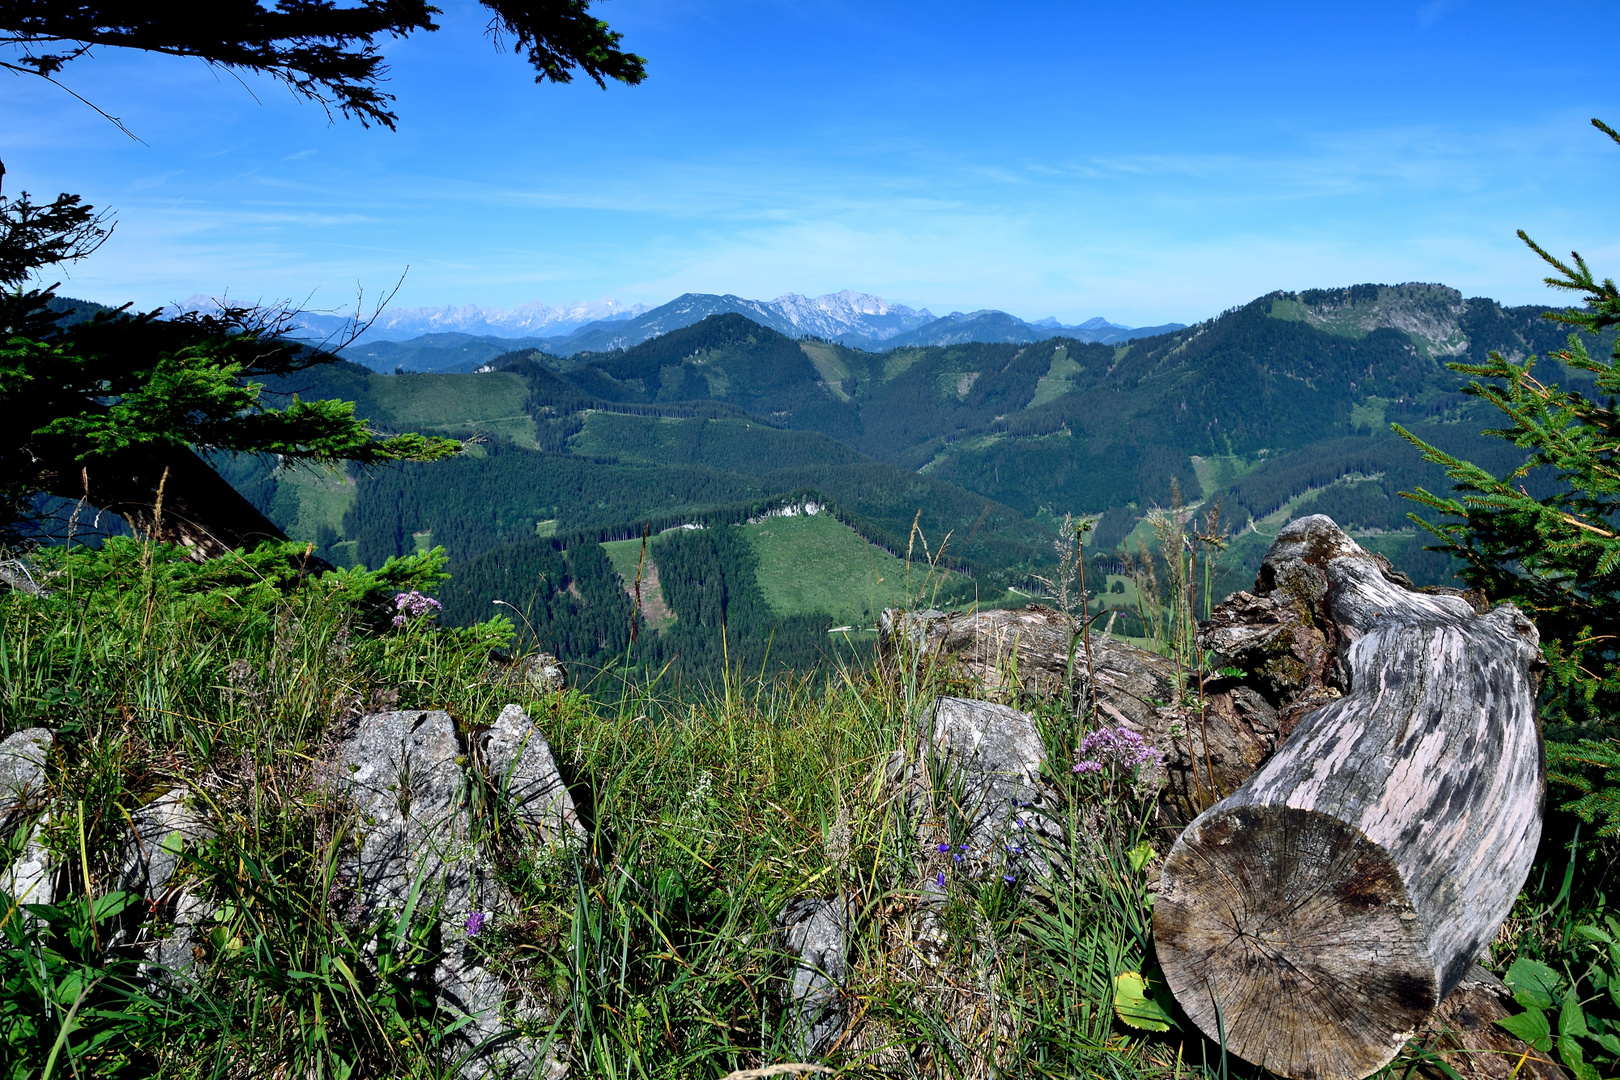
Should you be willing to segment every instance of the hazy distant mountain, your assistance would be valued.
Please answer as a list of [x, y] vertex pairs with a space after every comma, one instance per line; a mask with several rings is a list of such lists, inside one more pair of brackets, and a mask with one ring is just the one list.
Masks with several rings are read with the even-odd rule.
[[855, 339], [862, 344], [881, 342], [935, 319], [930, 311], [913, 309], [866, 294], [847, 290], [814, 298], [791, 293], [768, 302], [750, 300], [730, 294], [722, 295], [686, 293], [669, 303], [622, 322], [592, 324], [551, 342], [548, 350], [560, 356], [624, 348], [695, 323], [711, 315], [735, 313], [793, 338], [811, 336], [841, 341]]
[[493, 358], [518, 349], [545, 349], [547, 340], [533, 337], [516, 338], [456, 333], [452, 332], [421, 335], [405, 341], [377, 340], [362, 341], [341, 351], [343, 358], [382, 373], [393, 373], [399, 370], [411, 372], [461, 373], [473, 372]]
[[848, 290], [811, 299], [792, 293], [769, 302], [749, 300], [733, 295], [685, 294], [670, 303], [623, 321], [592, 324], [548, 342], [545, 350], [559, 356], [627, 348], [716, 314], [737, 313], [790, 337], [816, 337], [871, 351], [903, 346], [948, 344], [959, 342], [1022, 342], [1064, 336], [1088, 342], [1114, 343], [1183, 328], [1179, 323], [1132, 329], [1097, 317], [1072, 327], [1050, 318], [1031, 324], [1001, 311], [985, 310], [936, 318], [926, 309], [914, 309]]
[[[470, 305], [459, 307], [386, 309], [358, 341], [401, 341], [430, 333], [455, 333], [506, 338], [529, 337], [552, 337], [570, 333], [587, 324], [633, 318], [647, 310], [646, 304], [626, 305], [611, 299], [552, 306], [535, 301], [508, 310]], [[336, 315], [302, 312], [300, 318], [306, 332], [327, 334], [340, 331], [347, 321]]]
[[[381, 341], [404, 341], [428, 334], [453, 333], [504, 338], [551, 337], [568, 334], [587, 324], [632, 318], [649, 309], [644, 305], [625, 305], [612, 298], [555, 305], [533, 301], [509, 310], [475, 305], [385, 309], [356, 341], [356, 345]], [[331, 312], [301, 311], [297, 316], [296, 336], [318, 341], [345, 334], [352, 329], [353, 317]], [[210, 310], [217, 306], [216, 299], [199, 294], [171, 307], [169, 311]]]
[[[1056, 337], [1072, 338], [1087, 343], [1115, 344], [1136, 338], [1166, 333], [1184, 328], [1183, 324], [1171, 323], [1153, 327], [1131, 328], [1094, 318], [1075, 326], [1065, 325], [1050, 317], [1032, 324], [1001, 311], [982, 310], [966, 314], [957, 312], [884, 341], [881, 348], [942, 345], [969, 342], [1002, 343], [1030, 342]], [[846, 341], [845, 343], [861, 347], [861, 343]]]
[[[966, 342], [1017, 343], [1062, 336], [1086, 342], [1115, 343], [1183, 328], [1179, 323], [1133, 329], [1099, 317], [1071, 326], [1050, 317], [1031, 323], [1001, 311], [987, 309], [938, 317], [926, 309], [915, 309], [869, 294], [846, 290], [812, 298], [790, 293], [765, 302], [732, 295], [688, 293], [654, 309], [609, 299], [552, 306], [534, 302], [508, 310], [478, 306], [386, 309], [343, 355], [375, 370], [470, 371], [487, 358], [518, 348], [537, 348], [560, 357], [628, 348], [717, 314], [737, 314], [792, 338], [814, 337], [869, 351]], [[300, 311], [294, 336], [324, 344], [352, 331], [351, 321], [337, 314]], [[205, 310], [216, 306], [212, 299], [198, 295], [170, 310]]]

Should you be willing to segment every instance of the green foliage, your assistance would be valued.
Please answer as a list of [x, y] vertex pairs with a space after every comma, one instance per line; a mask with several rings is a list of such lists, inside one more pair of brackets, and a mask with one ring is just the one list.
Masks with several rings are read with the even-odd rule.
[[[1612, 1007], [1620, 990], [1613, 980], [1620, 971], [1620, 926], [1611, 916], [1604, 927], [1584, 924], [1575, 928], [1575, 936], [1607, 948], [1607, 955], [1591, 961], [1581, 975], [1569, 980], [1544, 963], [1523, 957], [1514, 961], [1503, 978], [1524, 1012], [1496, 1021], [1499, 1026], [1545, 1055], [1557, 1051], [1558, 1058], [1577, 1080], [1600, 1080], [1599, 1066], [1611, 1067], [1620, 1062], [1620, 1024], [1615, 1021]], [[1581, 985], [1604, 993], [1601, 999], [1585, 1000]], [[1595, 1008], [1609, 1015], [1606, 1019]]]
[[19, 289], [33, 272], [44, 267], [84, 258], [98, 249], [112, 230], [105, 213], [98, 214], [77, 195], [61, 194], [51, 204], [39, 205], [24, 192], [17, 198], [0, 198], [0, 289]]
[[[211, 65], [271, 76], [296, 94], [362, 121], [393, 128], [397, 118], [390, 108], [394, 97], [377, 89], [387, 70], [376, 40], [438, 29], [432, 18], [439, 10], [421, 0], [372, 0], [344, 9], [316, 0], [282, 0], [270, 9], [253, 0], [237, 0], [190, 12], [165, 9], [133, 11], [109, 3], [60, 8], [26, 3], [0, 4], [0, 32], [21, 54], [0, 67], [53, 79], [66, 64], [100, 47], [119, 47], [174, 56], [196, 57]], [[645, 78], [645, 59], [619, 49], [620, 35], [588, 13], [588, 0], [557, 0], [537, 5], [485, 0], [497, 42], [511, 39], [515, 52], [526, 53], [539, 81], [569, 82], [578, 69], [603, 86], [607, 77], [633, 85]]]
[[274, 339], [277, 327], [246, 309], [160, 320], [156, 312], [135, 316], [103, 313], [63, 327], [47, 309], [48, 291], [13, 294], [0, 304], [11, 331], [0, 345], [0, 409], [18, 419], [0, 438], [0, 527], [27, 512], [26, 500], [41, 490], [72, 497], [83, 492], [82, 470], [119, 469], [127, 455], [190, 448], [276, 455], [294, 462], [429, 460], [456, 452], [458, 443], [414, 434], [377, 438], [348, 402], [292, 400], [282, 408], [264, 404], [256, 378], [302, 371], [319, 360]]
[[744, 528], [758, 562], [757, 581], [772, 611], [784, 615], [823, 612], [839, 623], [871, 628], [884, 607], [908, 607], [919, 598], [925, 581], [921, 566], [915, 582], [906, 563], [886, 550], [869, 543], [831, 514], [770, 517]]
[[1563, 809], [1579, 815], [1586, 822], [1601, 822], [1600, 836], [1620, 836], [1620, 742], [1579, 737], [1583, 728], [1550, 731], [1546, 747], [1549, 780], [1577, 792], [1577, 797], [1563, 805]]
[[724, 525], [706, 528], [673, 530], [659, 537], [649, 550], [658, 567], [663, 596], [678, 618], [658, 638], [659, 655], [666, 661], [680, 660], [681, 673], [690, 681], [725, 682], [739, 672], [755, 672], [763, 669], [808, 672], [847, 646], [843, 639], [825, 634], [832, 618], [824, 612], [780, 617], [771, 611], [757, 580], [757, 556], [742, 528]]
[[134, 960], [115, 954], [107, 955], [103, 946], [117, 928], [119, 917], [142, 899], [135, 894], [115, 890], [93, 899], [54, 905], [17, 903], [0, 891], [0, 1074], [11, 1080], [30, 1080], [37, 1076], [138, 1077], [148, 1075], [154, 1046], [166, 1033], [165, 1012], [173, 1012], [141, 989]]
[[562, 552], [545, 539], [505, 546], [461, 564], [441, 593], [446, 624], [470, 626], [499, 613], [516, 613], [520, 646], [547, 651], [582, 669], [607, 666], [627, 648], [636, 618], [632, 601], [600, 545], [583, 541]]

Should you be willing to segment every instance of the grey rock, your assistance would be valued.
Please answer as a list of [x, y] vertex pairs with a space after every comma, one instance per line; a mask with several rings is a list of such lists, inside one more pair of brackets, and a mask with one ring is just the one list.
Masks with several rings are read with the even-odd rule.
[[[155, 909], [169, 913], [163, 934], [145, 942], [146, 973], [190, 973], [196, 948], [200, 946], [214, 906], [190, 890], [173, 888], [184, 849], [215, 835], [209, 819], [186, 804], [187, 788], [177, 787], [132, 812], [124, 840], [117, 888], [141, 894]], [[122, 931], [115, 942], [125, 940]]]
[[[467, 1018], [458, 1035], [469, 1049], [459, 1074], [469, 1080], [501, 1080], [547, 1073], [554, 1061], [540, 1053], [540, 1044], [508, 1025], [507, 987], [483, 964], [469, 933], [468, 918], [475, 910], [489, 916], [504, 906], [503, 895], [494, 883], [484, 879], [467, 799], [465, 756], [451, 716], [441, 710], [379, 713], [360, 718], [355, 736], [341, 747], [339, 781], [360, 813], [360, 849], [351, 868], [363, 908], [402, 910], [414, 888], [419, 888], [418, 911], [439, 903], [439, 931], [443, 955], [433, 973], [438, 1004], [454, 1016]], [[499, 746], [511, 749], [509, 770], [539, 820], [547, 810], [562, 821], [560, 803], [546, 798], [543, 765], [551, 760], [543, 739], [538, 742], [544, 760], [532, 753], [514, 719], [507, 720]]]
[[353, 866], [357, 887], [367, 907], [404, 908], [415, 884], [422, 882], [421, 908], [439, 900], [446, 920], [470, 915], [472, 850], [465, 804], [463, 756], [452, 718], [442, 710], [378, 713], [360, 718], [356, 734], [342, 746], [340, 780], [360, 814], [360, 847]]
[[0, 583], [27, 594], [35, 596], [44, 596], [49, 595], [48, 591], [36, 581], [29, 565], [23, 560], [0, 560]]
[[145, 943], [145, 959], [141, 967], [142, 976], [155, 981], [176, 975], [185, 976], [192, 972], [206, 936], [214, 921], [216, 905], [192, 891], [184, 890], [175, 898], [163, 934]]
[[122, 890], [137, 892], [153, 900], [161, 898], [174, 878], [184, 849], [212, 836], [215, 830], [205, 816], [186, 805], [187, 788], [176, 787], [130, 814], [130, 828], [126, 831], [118, 885]]
[[507, 685], [517, 685], [542, 694], [558, 692], [566, 687], [567, 672], [556, 656], [543, 652], [515, 658], [503, 651], [497, 650], [491, 653], [487, 676], [491, 681]]
[[913, 776], [941, 784], [949, 813], [966, 825], [965, 870], [974, 877], [995, 873], [1021, 877], [1025, 871], [1044, 876], [1050, 872], [1047, 848], [1062, 835], [1051, 817], [1052, 804], [1039, 779], [1045, 749], [1032, 716], [1007, 706], [965, 698], [939, 698], [925, 715], [922, 769]]
[[481, 755], [488, 777], [505, 797], [516, 816], [546, 844], [585, 839], [586, 834], [547, 741], [517, 704], [506, 705], [492, 727], [481, 736]]
[[521, 663], [525, 677], [532, 687], [543, 692], [552, 692], [561, 691], [566, 686], [566, 671], [556, 656], [545, 653], [538, 653], [525, 658]]
[[46, 787], [45, 767], [54, 739], [48, 729], [30, 728], [13, 734], [0, 742], [0, 842], [0, 859], [9, 851], [13, 856], [0, 874], [0, 890], [19, 903], [49, 903], [54, 899], [49, 886], [55, 863], [39, 838], [43, 815], [38, 812]]
[[15, 811], [25, 810], [32, 799], [43, 792], [45, 787], [45, 766], [54, 741], [52, 734], [47, 729], [35, 727], [16, 732], [0, 742], [0, 824]]
[[848, 978], [848, 949], [852, 922], [847, 900], [841, 896], [830, 899], [799, 899], [789, 904], [778, 921], [787, 951], [795, 957], [795, 967], [784, 997], [793, 1051], [800, 1061], [818, 1057], [834, 1044], [848, 1021], [842, 992]]

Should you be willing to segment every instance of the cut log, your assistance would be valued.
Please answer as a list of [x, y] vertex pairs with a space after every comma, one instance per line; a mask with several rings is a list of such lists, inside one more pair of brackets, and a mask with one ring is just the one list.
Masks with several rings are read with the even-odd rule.
[[1249, 780], [1189, 824], [1167, 857], [1154, 913], [1154, 938], [1167, 984], [1187, 1014], [1205, 1033], [1241, 1057], [1295, 1080], [1356, 1080], [1387, 1064], [1449, 993], [1495, 934], [1525, 880], [1541, 831], [1545, 761], [1534, 709], [1538, 637], [1530, 621], [1507, 603], [1481, 614], [1462, 597], [1419, 593], [1321, 515], [1287, 525], [1268, 551], [1257, 592], [1317, 612], [1329, 625], [1322, 644], [1333, 656], [1330, 684], [1317, 688], [1327, 703], [1299, 718], [1293, 732]]

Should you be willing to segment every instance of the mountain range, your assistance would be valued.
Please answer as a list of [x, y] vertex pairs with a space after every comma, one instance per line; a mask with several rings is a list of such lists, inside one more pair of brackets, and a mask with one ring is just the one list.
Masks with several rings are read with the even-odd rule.
[[[879, 352], [769, 326], [735, 310], [715, 313], [626, 347], [559, 357], [544, 339], [490, 358], [473, 374], [383, 374], [351, 362], [322, 365], [267, 386], [271, 400], [348, 399], [378, 432], [420, 431], [463, 439], [465, 451], [446, 461], [318, 476], [252, 457], [231, 460], [229, 479], [284, 529], [337, 564], [372, 564], [437, 545], [450, 555], [456, 621], [486, 617], [493, 600], [535, 595], [524, 616], [580, 658], [615, 647], [608, 602], [659, 568], [679, 628], [682, 581], [658, 534], [707, 527], [721, 570], [689, 568], [691, 581], [724, 581], [719, 601], [757, 576], [776, 616], [868, 622], [898, 583], [910, 595], [918, 582], [894, 558], [912, 554], [951, 569], [943, 584], [970, 601], [1023, 604], [1050, 569], [1065, 513], [1098, 516], [1086, 548], [1112, 595], [1154, 542], [1154, 508], [1183, 507], [1201, 532], [1227, 533], [1222, 563], [1200, 594], [1248, 587], [1271, 536], [1290, 516], [1321, 511], [1425, 585], [1449, 583], [1454, 567], [1408, 519], [1410, 490], [1448, 491], [1446, 476], [1389, 429], [1392, 421], [1443, 450], [1504, 475], [1522, 462], [1522, 450], [1480, 433], [1500, 421], [1447, 362], [1480, 363], [1492, 349], [1516, 358], [1560, 349], [1567, 328], [1544, 318], [1546, 307], [1508, 307], [1437, 284], [1400, 284], [1270, 293], [1196, 325], [1115, 343], [1081, 338], [1119, 328], [1038, 328], [1040, 339], [906, 345], [919, 328], [1023, 331], [1001, 312], [950, 315], [889, 336], [896, 346]], [[815, 505], [832, 513], [810, 532], [770, 513]], [[1547, 361], [1537, 374], [1591, 393], [1590, 376]], [[759, 651], [773, 638], [768, 616], [751, 622]], [[695, 296], [675, 316], [700, 315], [705, 304]], [[731, 546], [728, 537], [749, 539], [758, 558]], [[1523, 480], [1533, 491], [1551, 481], [1532, 473]], [[828, 595], [808, 600], [806, 580]]]
[[[939, 316], [863, 293], [846, 290], [813, 298], [791, 293], [766, 302], [728, 294], [687, 293], [660, 307], [624, 306], [610, 300], [552, 307], [535, 303], [508, 311], [474, 306], [386, 310], [341, 355], [378, 371], [472, 371], [492, 357], [515, 348], [537, 348], [558, 358], [628, 348], [717, 314], [737, 314], [791, 338], [815, 338], [865, 350], [969, 342], [1028, 342], [1058, 336], [1109, 344], [1182, 328], [1178, 323], [1134, 329], [1098, 317], [1070, 326], [1050, 317], [1032, 323], [993, 309]], [[300, 311], [298, 336], [320, 342], [343, 332], [346, 322], [336, 315]], [[205, 306], [206, 302], [194, 297], [187, 305]]]

